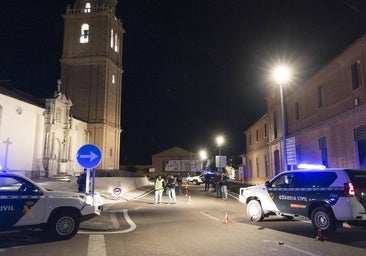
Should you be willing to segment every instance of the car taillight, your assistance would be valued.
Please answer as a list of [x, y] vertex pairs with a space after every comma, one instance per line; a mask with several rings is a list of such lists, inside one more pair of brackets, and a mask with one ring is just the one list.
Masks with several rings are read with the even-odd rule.
[[345, 183], [344, 186], [344, 192], [346, 196], [355, 196], [355, 192], [353, 184], [350, 181], [349, 183]]

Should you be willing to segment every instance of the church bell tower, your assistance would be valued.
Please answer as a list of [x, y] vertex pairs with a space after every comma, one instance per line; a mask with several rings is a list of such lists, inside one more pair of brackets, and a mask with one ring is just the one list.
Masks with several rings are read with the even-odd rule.
[[122, 46], [124, 30], [121, 22], [116, 16], [116, 10], [117, 0], [77, 0], [72, 9], [69, 5], [63, 17], [64, 21], [64, 32], [63, 49], [61, 61], [61, 77], [64, 93], [73, 103], [71, 111], [73, 117], [88, 123], [89, 143], [97, 145], [103, 153], [102, 163], [96, 168], [101, 169], [119, 169], [121, 122], [122, 66]]

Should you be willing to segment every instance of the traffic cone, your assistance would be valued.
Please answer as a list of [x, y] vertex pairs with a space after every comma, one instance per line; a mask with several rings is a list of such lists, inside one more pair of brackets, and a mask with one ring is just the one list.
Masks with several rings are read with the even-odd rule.
[[318, 228], [318, 233], [316, 237], [314, 238], [320, 241], [324, 241], [325, 239], [325, 237], [323, 233], [322, 232], [321, 228]]
[[192, 204], [191, 196], [189, 196], [188, 203], [191, 204]]
[[229, 217], [227, 212], [226, 212], [224, 221], [222, 222], [226, 224], [229, 222], [231, 222], [230, 218]]

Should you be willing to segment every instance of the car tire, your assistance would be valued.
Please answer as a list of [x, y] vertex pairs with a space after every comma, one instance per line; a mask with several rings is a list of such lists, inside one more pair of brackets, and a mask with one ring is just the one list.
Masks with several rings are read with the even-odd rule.
[[263, 220], [264, 219], [264, 215], [263, 210], [259, 201], [255, 200], [252, 200], [248, 203], [247, 208], [247, 214], [251, 221], [254, 222], [259, 222]]
[[77, 232], [79, 228], [80, 223], [80, 219], [78, 215], [74, 212], [70, 211], [62, 211], [53, 215], [49, 221], [48, 226], [48, 233], [52, 238], [60, 240], [66, 240], [72, 238]]
[[199, 184], [197, 180], [193, 180], [193, 182], [191, 182], [195, 185], [198, 185]]
[[314, 209], [311, 214], [311, 221], [314, 228], [317, 232], [319, 229], [325, 234], [327, 234], [334, 233], [337, 227], [337, 223], [335, 218], [332, 212], [327, 208], [323, 206]]

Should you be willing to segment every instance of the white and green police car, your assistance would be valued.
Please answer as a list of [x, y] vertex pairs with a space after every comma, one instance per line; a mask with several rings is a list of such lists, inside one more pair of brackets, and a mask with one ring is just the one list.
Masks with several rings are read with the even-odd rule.
[[330, 233], [335, 231], [337, 227], [344, 222], [355, 222], [365, 224], [366, 220], [366, 170], [342, 169], [309, 169], [305, 170], [288, 171], [280, 173], [271, 180], [262, 185], [251, 186], [240, 189], [239, 197], [239, 201], [247, 205], [247, 214], [253, 222], [258, 222], [271, 215], [281, 215], [288, 218], [299, 217], [304, 217], [310, 219], [315, 230], [321, 229], [324, 233]]
[[59, 191], [50, 191], [41, 187], [31, 180], [19, 174], [12, 172], [0, 172], [0, 231], [40, 228], [47, 232], [52, 237], [56, 239], [68, 239], [74, 236], [78, 231], [80, 222], [91, 218], [100, 214], [102, 205], [101, 200], [97, 200], [92, 196], [79, 193]]

